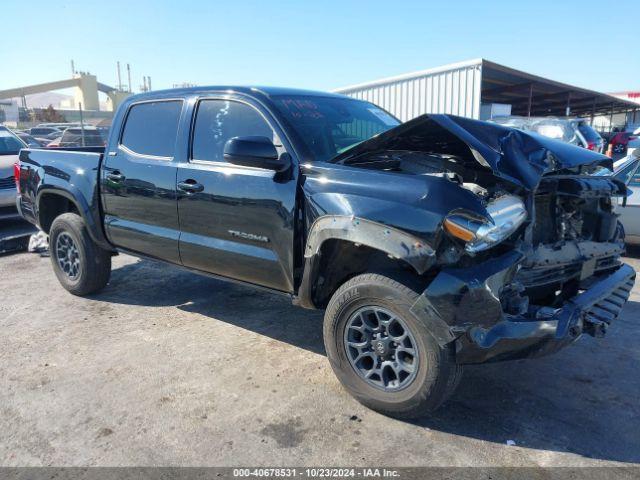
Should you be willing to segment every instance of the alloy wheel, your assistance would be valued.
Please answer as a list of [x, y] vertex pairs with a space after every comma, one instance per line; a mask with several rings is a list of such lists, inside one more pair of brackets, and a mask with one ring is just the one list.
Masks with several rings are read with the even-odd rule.
[[57, 263], [62, 271], [72, 280], [76, 280], [80, 273], [80, 258], [79, 251], [73, 239], [69, 234], [62, 232], [57, 236], [55, 248]]
[[404, 389], [411, 384], [417, 373], [419, 361], [417, 344], [413, 335], [405, 322], [400, 318], [386, 309], [375, 306], [368, 306], [359, 309], [351, 315], [347, 322], [344, 334], [344, 344], [349, 361], [356, 373], [369, 384], [385, 391], [396, 391]]

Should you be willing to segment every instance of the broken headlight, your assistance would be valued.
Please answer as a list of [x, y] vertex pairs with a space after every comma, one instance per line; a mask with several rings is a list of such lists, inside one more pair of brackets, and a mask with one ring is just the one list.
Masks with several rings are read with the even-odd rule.
[[525, 205], [520, 198], [512, 195], [503, 195], [488, 203], [486, 210], [489, 217], [479, 216], [473, 213], [462, 210], [456, 210], [450, 213], [444, 220], [444, 228], [451, 235], [465, 242], [465, 250], [471, 254], [491, 247], [507, 238], [517, 230], [527, 217]]

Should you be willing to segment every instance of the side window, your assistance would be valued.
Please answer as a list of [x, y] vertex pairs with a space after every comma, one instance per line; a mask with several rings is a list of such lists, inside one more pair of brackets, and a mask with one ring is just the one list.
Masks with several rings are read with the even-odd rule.
[[134, 104], [129, 110], [125, 123], [120, 143], [125, 147], [133, 152], [138, 154], [162, 157], [174, 157], [177, 132], [182, 105], [181, 99], [175, 101], [163, 101]]
[[198, 106], [194, 128], [192, 150], [192, 158], [197, 160], [224, 161], [223, 155], [224, 145], [230, 138], [242, 136], [264, 136], [273, 139], [274, 134], [271, 128], [259, 112], [251, 106], [237, 101], [221, 100], [202, 100]]

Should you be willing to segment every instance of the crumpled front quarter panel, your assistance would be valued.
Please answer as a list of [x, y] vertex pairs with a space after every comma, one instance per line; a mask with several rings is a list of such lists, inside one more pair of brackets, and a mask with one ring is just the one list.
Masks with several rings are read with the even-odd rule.
[[443, 219], [453, 208], [463, 208], [482, 215], [486, 215], [486, 211], [476, 196], [472, 193], [445, 179], [431, 176], [411, 176], [332, 164], [326, 168], [320, 164], [304, 166], [303, 190], [306, 200], [306, 226], [308, 230], [317, 218], [327, 215], [344, 215], [364, 218], [368, 220], [410, 232], [423, 240], [435, 249], [439, 239]]

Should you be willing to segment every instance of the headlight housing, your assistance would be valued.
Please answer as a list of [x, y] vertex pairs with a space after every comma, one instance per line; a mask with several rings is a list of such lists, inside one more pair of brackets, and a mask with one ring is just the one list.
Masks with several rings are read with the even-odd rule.
[[499, 243], [514, 233], [527, 218], [527, 212], [524, 204], [520, 198], [512, 195], [503, 195], [489, 202], [486, 208], [489, 217], [483, 217], [464, 210], [456, 210], [450, 213], [444, 220], [444, 228], [451, 235], [465, 242], [465, 250], [470, 253], [478, 252], [489, 248]]

